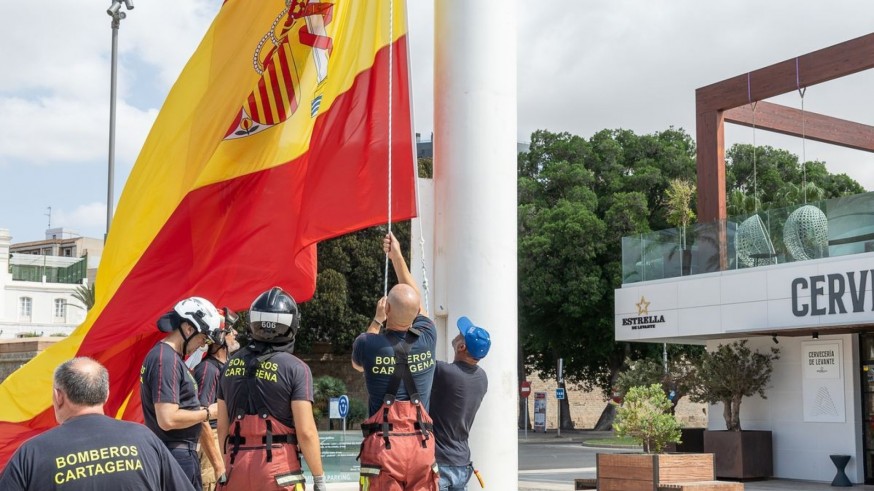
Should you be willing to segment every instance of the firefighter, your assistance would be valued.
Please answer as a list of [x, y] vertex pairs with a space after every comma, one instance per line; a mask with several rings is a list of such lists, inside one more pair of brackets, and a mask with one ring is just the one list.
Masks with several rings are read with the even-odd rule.
[[[236, 337], [236, 331], [233, 327], [240, 317], [232, 310], [226, 307], [220, 310], [224, 318], [224, 342], [207, 345], [204, 358], [194, 367], [193, 372], [198, 385], [198, 396], [202, 405], [207, 406], [216, 403], [218, 383], [222, 372], [230, 354], [236, 353], [240, 346]], [[224, 466], [217, 437], [217, 410], [209, 423], [213, 446], [200, 444], [197, 452], [200, 462], [203, 491], [215, 491], [218, 480], [223, 472]]]
[[401, 490], [436, 491], [438, 479], [432, 421], [428, 413], [431, 388], [435, 369], [436, 329], [421, 302], [419, 292], [400, 250], [399, 242], [390, 232], [383, 240], [383, 246], [400, 283], [393, 287], [387, 296], [378, 302], [375, 316], [365, 333], [359, 336], [353, 344], [352, 365], [356, 370], [364, 372], [369, 398], [369, 418], [361, 425], [364, 436], [360, 452], [361, 470], [359, 484], [361, 490]]
[[208, 422], [217, 411], [217, 405], [202, 406], [198, 397], [197, 382], [183, 359], [206, 344], [223, 342], [223, 319], [212, 303], [202, 297], [190, 297], [177, 303], [171, 311], [163, 315], [157, 322], [159, 330], [169, 334], [148, 352], [141, 369], [141, 400], [145, 423], [165, 444], [198, 491], [202, 488], [200, 464], [196, 452], [198, 441], [204, 445], [211, 444], [212, 433], [202, 429], [209, 429]]
[[226, 473], [216, 489], [224, 491], [303, 490], [306, 482], [301, 465], [301, 453], [312, 471], [315, 491], [327, 491], [320, 453], [320, 443], [312, 411], [313, 395], [312, 375], [308, 366], [292, 354], [300, 321], [298, 307], [293, 297], [277, 286], [256, 297], [249, 312], [251, 342], [232, 356], [225, 367], [218, 389], [218, 437], [223, 449]]
[[142, 490], [191, 491], [195, 489], [168, 450], [152, 431], [139, 424], [117, 420], [104, 414], [104, 408], [109, 392], [109, 375], [106, 369], [95, 360], [85, 357], [77, 357], [62, 364], [55, 370], [52, 397], [52, 404], [59, 426], [34, 437], [21, 444], [0, 475], [0, 489], [7, 491], [97, 491]]

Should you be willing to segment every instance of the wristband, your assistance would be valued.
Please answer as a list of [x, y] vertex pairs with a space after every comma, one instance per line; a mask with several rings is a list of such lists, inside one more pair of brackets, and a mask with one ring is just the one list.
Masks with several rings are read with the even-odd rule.
[[378, 320], [374, 318], [372, 322], [375, 323], [381, 327], [379, 328], [384, 328], [384, 323], [379, 321]]
[[206, 422], [210, 421], [210, 413], [209, 408], [208, 406], [204, 408], [206, 411], [206, 417], [204, 421]]

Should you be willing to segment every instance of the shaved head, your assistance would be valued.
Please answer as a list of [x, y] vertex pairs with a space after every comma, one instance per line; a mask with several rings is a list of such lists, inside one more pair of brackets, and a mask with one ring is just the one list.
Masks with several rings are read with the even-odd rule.
[[386, 324], [389, 328], [394, 327], [404, 329], [410, 327], [418, 314], [420, 310], [420, 300], [418, 292], [412, 287], [406, 284], [398, 284], [391, 289], [387, 297]]

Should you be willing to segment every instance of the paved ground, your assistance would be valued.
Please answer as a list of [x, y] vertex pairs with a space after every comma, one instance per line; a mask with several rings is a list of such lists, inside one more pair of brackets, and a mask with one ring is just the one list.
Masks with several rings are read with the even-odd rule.
[[[583, 441], [601, 438], [609, 438], [613, 432], [573, 431], [564, 431], [560, 437], [554, 432], [544, 434], [528, 432], [527, 438], [523, 432], [519, 432], [519, 474], [518, 489], [526, 491], [573, 491], [573, 478], [594, 478], [596, 474], [594, 464], [594, 454], [600, 451], [616, 452], [637, 450], [581, 448]], [[764, 481], [745, 482], [745, 491], [823, 491], [833, 489], [828, 482], [816, 482], [776, 479]], [[330, 483], [327, 488], [332, 491], [352, 491], [358, 489], [357, 483]], [[856, 485], [851, 489], [863, 491], [874, 491], [874, 486]], [[476, 491], [480, 488], [473, 482], [469, 487], [469, 491]]]

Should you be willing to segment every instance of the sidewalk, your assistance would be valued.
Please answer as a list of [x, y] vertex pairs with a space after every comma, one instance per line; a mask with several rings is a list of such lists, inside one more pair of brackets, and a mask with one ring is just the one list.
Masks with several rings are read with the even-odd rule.
[[566, 443], [581, 444], [588, 440], [607, 439], [613, 437], [613, 431], [575, 430], [562, 430], [559, 436], [555, 429], [546, 431], [546, 433], [529, 431], [527, 433], [527, 438], [524, 431], [519, 431], [518, 436], [518, 444], [536, 443], [540, 444], [547, 443]]

